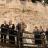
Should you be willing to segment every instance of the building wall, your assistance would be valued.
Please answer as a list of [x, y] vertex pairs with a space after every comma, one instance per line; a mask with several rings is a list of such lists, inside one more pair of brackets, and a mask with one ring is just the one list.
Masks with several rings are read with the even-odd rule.
[[27, 25], [26, 31], [27, 30], [31, 32], [32, 32], [32, 31], [34, 27], [34, 26], [38, 26], [39, 28], [40, 25], [43, 26], [44, 30], [48, 25], [48, 6], [44, 6], [40, 3], [39, 2], [35, 3], [30, 2], [32, 1], [21, 2], [18, 0], [14, 0], [10, 1], [8, 0], [8, 2], [5, 0], [1, 0], [3, 1], [0, 0], [0, 24], [1, 24], [5, 21], [3, 20], [6, 20], [8, 24], [9, 20], [12, 20], [14, 24], [18, 24], [17, 23], [22, 21], [26, 23]]

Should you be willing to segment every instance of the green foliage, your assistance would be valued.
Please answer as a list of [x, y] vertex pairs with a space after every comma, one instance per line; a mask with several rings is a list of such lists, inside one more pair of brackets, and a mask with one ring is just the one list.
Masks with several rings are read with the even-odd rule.
[[[42, 2], [43, 0], [30, 0], [34, 3], [36, 3], [36, 1]], [[44, 0], [45, 5], [46, 4], [48, 4], [48, 0]]]
[[44, 0], [46, 4], [48, 4], [48, 0]]
[[42, 0], [30, 0], [34, 3], [36, 3], [36, 1], [42, 2], [40, 1]]
[[37, 1], [35, 0], [30, 0], [34, 3]]

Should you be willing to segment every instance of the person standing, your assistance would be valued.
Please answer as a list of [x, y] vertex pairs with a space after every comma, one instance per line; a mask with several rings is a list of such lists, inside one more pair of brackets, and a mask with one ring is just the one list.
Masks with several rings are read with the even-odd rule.
[[17, 33], [17, 48], [20, 48], [20, 33], [21, 27], [21, 23], [18, 23], [16, 27]]
[[[4, 24], [1, 24], [1, 42], [3, 42], [3, 40], [4, 40], [4, 43], [6, 43], [6, 36], [8, 31], [8, 27], [9, 27], [8, 24], [6, 23], [6, 21], [4, 21]], [[4, 39], [3, 39], [4, 38]]]
[[35, 28], [33, 32], [34, 33], [35, 43], [36, 44], [38, 45], [41, 44], [41, 39], [40, 41], [41, 38], [39, 30], [37, 26], [35, 26]]
[[9, 23], [9, 43], [14, 44], [15, 44], [15, 38], [14, 33], [15, 25], [11, 23], [13, 22], [11, 20]]
[[42, 26], [40, 26], [39, 33], [40, 31], [41, 40], [40, 41], [43, 46], [43, 48], [45, 48], [46, 47], [45, 42], [45, 31], [44, 31]]
[[22, 48], [23, 47], [23, 43], [22, 36], [23, 38], [23, 33], [25, 30], [26, 26], [24, 22], [20, 22], [22, 23], [18, 23], [16, 27], [18, 31], [17, 32], [17, 48]]

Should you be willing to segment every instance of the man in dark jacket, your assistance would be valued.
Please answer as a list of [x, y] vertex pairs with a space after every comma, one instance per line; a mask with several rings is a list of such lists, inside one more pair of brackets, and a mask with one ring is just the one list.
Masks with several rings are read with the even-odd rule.
[[16, 25], [12, 24], [11, 20], [9, 23], [9, 43], [15, 44], [15, 39], [14, 32], [15, 26]]
[[19, 44], [20, 40], [20, 33], [21, 27], [21, 23], [18, 23], [16, 27], [17, 33], [17, 48], [20, 48], [20, 42]]
[[17, 46], [22, 48], [23, 44], [21, 43], [23, 43], [22, 36], [23, 38], [23, 33], [25, 30], [26, 26], [24, 22], [20, 22], [22, 23], [18, 23], [16, 27], [18, 31], [17, 32]]
[[36, 44], [38, 45], [41, 44], [41, 36], [37, 26], [35, 26], [35, 28], [33, 32], [34, 33], [35, 43]]
[[7, 23], [6, 22], [6, 21], [3, 22], [5, 23], [1, 25], [1, 42], [3, 42], [3, 36], [4, 38], [4, 43], [6, 43], [6, 35], [8, 31], [8, 27], [9, 27]]

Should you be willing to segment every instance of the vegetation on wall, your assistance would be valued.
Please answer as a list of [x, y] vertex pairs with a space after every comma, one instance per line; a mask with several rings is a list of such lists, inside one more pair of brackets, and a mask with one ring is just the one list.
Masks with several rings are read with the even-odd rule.
[[43, 2], [46, 4], [48, 4], [48, 0], [31, 0], [33, 3], [36, 3], [36, 1], [41, 2], [45, 1]]
[[48, 0], [44, 0], [46, 4], [48, 4]]

